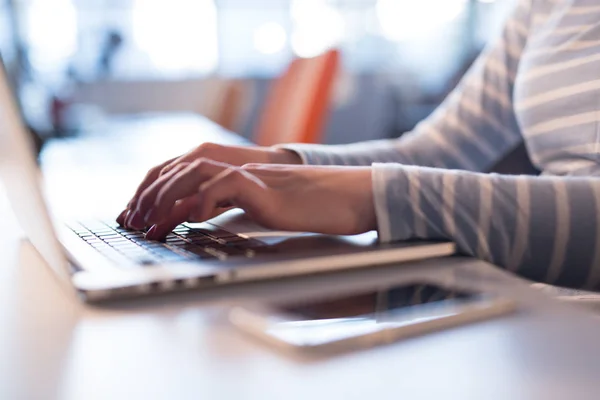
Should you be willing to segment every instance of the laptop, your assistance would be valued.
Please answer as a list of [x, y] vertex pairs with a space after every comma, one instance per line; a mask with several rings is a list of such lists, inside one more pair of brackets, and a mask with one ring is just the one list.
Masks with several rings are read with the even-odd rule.
[[4, 69], [0, 68], [0, 171], [10, 203], [25, 233], [56, 275], [83, 300], [88, 302], [210, 287], [240, 282], [335, 271], [451, 255], [455, 252], [454, 244], [446, 242], [414, 242], [390, 244], [379, 244], [375, 232], [352, 236], [336, 236], [294, 232], [277, 232], [265, 229], [254, 223], [240, 210], [233, 210], [207, 222], [180, 225], [162, 242], [146, 240], [143, 232], [124, 229], [114, 221], [89, 220], [70, 222], [59, 221], [51, 216], [43, 194], [42, 176], [35, 160], [35, 155], [7, 79]]

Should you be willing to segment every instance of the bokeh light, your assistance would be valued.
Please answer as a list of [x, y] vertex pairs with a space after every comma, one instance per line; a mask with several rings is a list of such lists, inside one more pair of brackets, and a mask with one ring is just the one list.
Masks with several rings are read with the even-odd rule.
[[294, 22], [294, 30], [291, 40], [292, 49], [297, 56], [304, 57], [314, 57], [339, 44], [344, 36], [345, 26], [343, 18], [338, 11], [330, 6], [322, 0], [294, 0], [291, 5], [291, 15]]
[[431, 32], [438, 30], [445, 24], [457, 18], [466, 6], [468, 0], [379, 0], [376, 7], [377, 16], [379, 20], [382, 33], [388, 40], [398, 41], [402, 41], [425, 36]]
[[275, 54], [283, 50], [287, 42], [287, 35], [285, 29], [279, 24], [275, 22], [268, 22], [258, 27], [254, 34], [254, 44], [256, 49], [261, 53], [267, 55]]

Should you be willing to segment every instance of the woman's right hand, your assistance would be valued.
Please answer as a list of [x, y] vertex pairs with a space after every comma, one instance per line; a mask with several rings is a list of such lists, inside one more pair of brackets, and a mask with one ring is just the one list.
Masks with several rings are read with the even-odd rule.
[[301, 164], [302, 162], [299, 156], [294, 152], [282, 149], [277, 149], [265, 147], [228, 146], [209, 143], [204, 143], [187, 153], [183, 155], [167, 161], [150, 169], [138, 187], [134, 195], [126, 207], [117, 218], [117, 222], [122, 226], [132, 229], [140, 229], [140, 227], [135, 227], [131, 226], [132, 216], [137, 208], [140, 196], [148, 187], [169, 171], [183, 163], [188, 163], [203, 158], [236, 166], [241, 166], [245, 164]]

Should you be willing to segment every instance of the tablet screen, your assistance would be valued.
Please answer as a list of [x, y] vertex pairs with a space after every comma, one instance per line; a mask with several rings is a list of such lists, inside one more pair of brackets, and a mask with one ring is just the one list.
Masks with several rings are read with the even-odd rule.
[[384, 291], [370, 292], [339, 298], [332, 298], [325, 300], [298, 302], [274, 307], [288, 317], [285, 321], [271, 326], [268, 333], [286, 342], [299, 346], [315, 346], [352, 337], [364, 335], [388, 329], [403, 327], [455, 315], [461, 312], [467, 304], [486, 303], [486, 296], [479, 293], [446, 288], [426, 283], [415, 283], [404, 286], [400, 286]]

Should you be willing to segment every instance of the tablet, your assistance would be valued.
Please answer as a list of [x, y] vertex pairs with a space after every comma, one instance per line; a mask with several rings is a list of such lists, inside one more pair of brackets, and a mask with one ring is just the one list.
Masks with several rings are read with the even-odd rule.
[[231, 309], [229, 316], [232, 323], [238, 328], [271, 344], [281, 348], [306, 351], [327, 350], [344, 350], [380, 344], [501, 315], [512, 311], [516, 308], [513, 301], [493, 294], [452, 288], [426, 282], [414, 282], [403, 285], [377, 290], [360, 292], [349, 295], [299, 301], [249, 306], [238, 306]]

